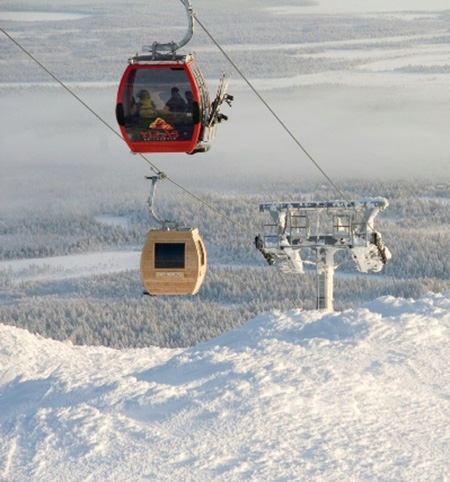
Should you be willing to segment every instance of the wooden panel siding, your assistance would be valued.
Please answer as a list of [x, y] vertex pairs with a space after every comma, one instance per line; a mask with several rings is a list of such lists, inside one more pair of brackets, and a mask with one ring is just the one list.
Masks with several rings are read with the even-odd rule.
[[[192, 295], [197, 293], [203, 283], [207, 269], [207, 257], [205, 247], [202, 239], [197, 228], [191, 228], [184, 230], [150, 230], [142, 252], [140, 266], [142, 282], [150, 295]], [[184, 268], [169, 268], [159, 269], [155, 268], [155, 245], [159, 243], [164, 244], [185, 244], [185, 259]]]

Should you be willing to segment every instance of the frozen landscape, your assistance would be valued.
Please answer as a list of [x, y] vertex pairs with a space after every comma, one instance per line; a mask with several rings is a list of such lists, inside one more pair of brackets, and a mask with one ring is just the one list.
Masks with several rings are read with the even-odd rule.
[[[201, 228], [209, 255], [209, 274], [199, 294], [192, 298], [142, 298], [138, 256], [151, 221], [146, 208], [148, 165], [135, 155], [1, 33], [0, 38], [0, 320], [0, 480], [5, 482], [100, 481], [445, 481], [450, 480], [450, 288], [449, 139], [450, 109], [450, 6], [447, 0], [350, 0], [242, 1], [196, 0], [193, 6], [198, 16], [265, 99], [332, 179], [351, 197], [387, 196], [391, 207], [376, 220], [393, 257], [380, 275], [360, 276], [345, 259], [335, 281], [337, 312], [314, 311], [315, 276], [282, 275], [267, 266], [252, 246], [253, 239], [170, 186], [161, 185], [157, 210]], [[261, 229], [258, 201], [334, 199], [339, 195], [293, 142], [198, 26], [191, 47], [213, 93], [223, 69], [232, 75], [230, 90], [236, 99], [208, 154], [156, 156], [151, 160], [176, 180], [256, 233]], [[186, 18], [178, 1], [71, 0], [50, 2], [5, 0], [0, 6], [0, 26], [34, 54], [113, 127], [116, 87], [130, 55], [156, 38], [183, 36]]]
[[416, 301], [387, 297], [343, 313], [300, 312], [265, 314], [222, 336], [189, 349], [150, 348], [121, 351], [98, 347], [79, 347], [38, 337], [16, 328], [0, 325], [0, 477], [6, 481], [175, 481], [299, 481], [303, 480], [332, 481], [446, 481], [450, 476], [450, 425], [449, 414], [450, 392], [450, 293], [427, 295]]

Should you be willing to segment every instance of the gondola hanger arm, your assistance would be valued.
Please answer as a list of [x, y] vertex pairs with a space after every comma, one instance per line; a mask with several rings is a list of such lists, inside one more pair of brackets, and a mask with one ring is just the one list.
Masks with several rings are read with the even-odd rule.
[[186, 10], [188, 21], [188, 28], [186, 33], [184, 37], [178, 42], [172, 41], [168, 43], [160, 43], [156, 41], [150, 46], [144, 46], [143, 49], [152, 52], [153, 57], [156, 58], [157, 53], [164, 54], [170, 53], [174, 54], [177, 50], [181, 48], [188, 43], [191, 39], [193, 35], [194, 31], [194, 14], [192, 5], [190, 0], [180, 0], [183, 4]]
[[156, 191], [156, 186], [157, 182], [161, 181], [168, 178], [166, 174], [160, 171], [156, 176], [146, 176], [146, 179], [151, 180], [152, 183], [148, 200], [149, 211], [154, 221], [159, 224], [162, 230], [170, 230], [179, 228], [179, 224], [175, 221], [162, 219], [158, 217], [155, 211], [154, 207], [154, 203]]

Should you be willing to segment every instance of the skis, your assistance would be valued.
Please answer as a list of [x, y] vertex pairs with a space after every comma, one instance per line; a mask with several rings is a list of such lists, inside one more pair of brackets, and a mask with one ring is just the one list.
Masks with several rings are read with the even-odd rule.
[[211, 127], [215, 124], [223, 121], [228, 119], [228, 117], [220, 112], [220, 107], [224, 101], [230, 106], [234, 98], [231, 95], [227, 94], [227, 89], [231, 78], [225, 78], [225, 74], [223, 74], [220, 80], [215, 98], [211, 105], [210, 113], [207, 124], [207, 127]]

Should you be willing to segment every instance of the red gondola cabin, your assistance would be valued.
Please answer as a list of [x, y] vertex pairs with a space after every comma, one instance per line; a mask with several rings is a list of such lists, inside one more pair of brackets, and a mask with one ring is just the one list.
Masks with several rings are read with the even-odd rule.
[[177, 56], [171, 59], [154, 60], [151, 56], [141, 56], [130, 59], [130, 63], [124, 73], [119, 86], [117, 98], [116, 115], [122, 134], [131, 151], [137, 153], [159, 153], [182, 152], [191, 153], [206, 149], [199, 144], [213, 135], [206, 124], [210, 105], [210, 101], [206, 83], [200, 70], [196, 65], [192, 56], [187, 56]]

